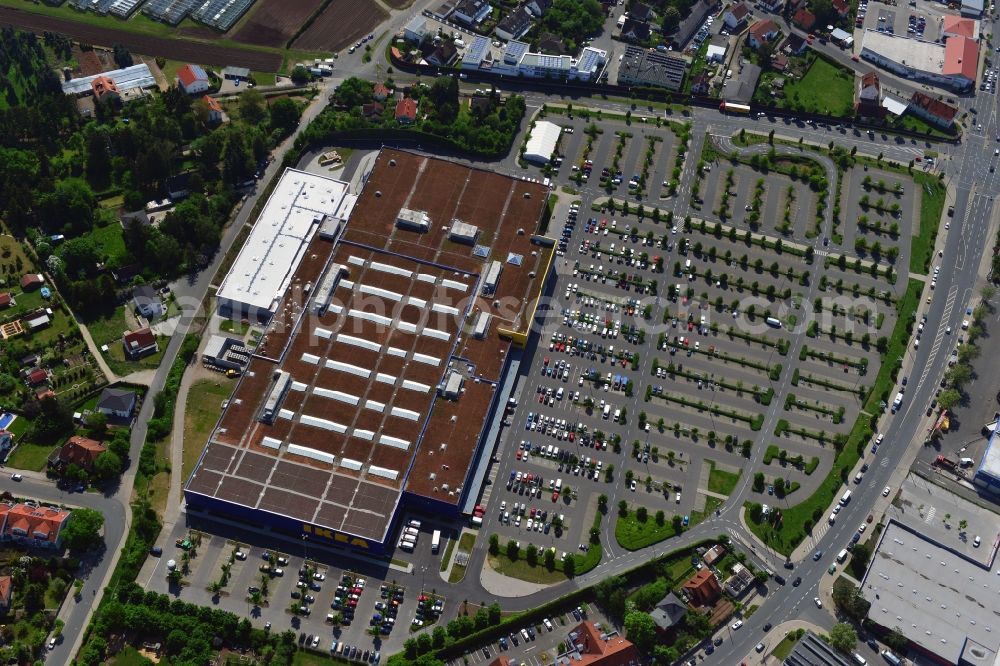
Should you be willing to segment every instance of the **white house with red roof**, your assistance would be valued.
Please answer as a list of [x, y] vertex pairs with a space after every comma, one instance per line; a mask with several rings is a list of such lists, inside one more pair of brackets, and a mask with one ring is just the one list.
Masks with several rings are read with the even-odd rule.
[[206, 92], [210, 86], [209, 78], [207, 72], [201, 67], [197, 65], [187, 64], [178, 70], [177, 79], [180, 86], [187, 94], [197, 94]]

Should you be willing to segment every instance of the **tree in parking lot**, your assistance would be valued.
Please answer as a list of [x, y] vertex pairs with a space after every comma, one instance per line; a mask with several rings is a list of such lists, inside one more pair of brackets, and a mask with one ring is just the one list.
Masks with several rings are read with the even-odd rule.
[[430, 634], [425, 632], [418, 635], [417, 640], [417, 644], [418, 650], [421, 654], [429, 652], [433, 646], [433, 640]]
[[444, 646], [447, 640], [447, 633], [444, 627], [439, 625], [434, 628], [431, 638], [434, 649], [438, 649]]
[[621, 500], [618, 505], [619, 516], [626, 517], [628, 514], [628, 506], [626, 500]]
[[765, 481], [765, 475], [761, 472], [757, 472], [754, 476], [753, 484], [753, 488], [754, 492], [760, 493], [764, 491]]
[[674, 515], [672, 519], [672, 526], [675, 532], [678, 536], [682, 531], [683, 527], [682, 519], [680, 515]]
[[574, 554], [566, 553], [562, 560], [563, 572], [568, 578], [572, 578], [575, 574], [575, 565], [576, 563]]
[[855, 647], [857, 642], [857, 634], [852, 625], [845, 623], [837, 623], [831, 629], [829, 635], [831, 646], [845, 653], [851, 653]]
[[537, 547], [533, 544], [529, 544], [526, 550], [526, 559], [527, 563], [531, 566], [535, 566], [537, 564], [538, 556], [538, 551]]
[[938, 404], [943, 409], [950, 409], [960, 402], [961, 398], [961, 394], [955, 389], [950, 388], [943, 391], [938, 398]]
[[[598, 508], [603, 512], [607, 507], [608, 499], [608, 495], [601, 493], [598, 498]], [[553, 523], [555, 522], [556, 518], [554, 518]]]
[[646, 522], [648, 518], [648, 512], [645, 506], [639, 506], [636, 512], [636, 517], [639, 522]]
[[491, 534], [489, 541], [489, 553], [494, 556], [498, 555], [500, 548], [499, 539], [499, 535], [495, 534]]
[[519, 554], [519, 548], [516, 540], [512, 539], [508, 541], [506, 548], [507, 557], [513, 561], [517, 561]]
[[544, 564], [545, 568], [551, 571], [555, 569], [556, 559], [555, 552], [551, 549], [546, 549], [544, 552]]

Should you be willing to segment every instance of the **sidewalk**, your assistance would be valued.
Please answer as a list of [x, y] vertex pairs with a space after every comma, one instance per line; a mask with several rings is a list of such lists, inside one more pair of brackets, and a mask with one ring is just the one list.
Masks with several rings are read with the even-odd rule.
[[89, 349], [91, 354], [97, 362], [98, 366], [108, 379], [109, 384], [113, 384], [120, 379], [111, 371], [104, 358], [102, 353], [95, 343], [87, 327], [81, 322], [77, 321], [78, 326], [82, 336]]

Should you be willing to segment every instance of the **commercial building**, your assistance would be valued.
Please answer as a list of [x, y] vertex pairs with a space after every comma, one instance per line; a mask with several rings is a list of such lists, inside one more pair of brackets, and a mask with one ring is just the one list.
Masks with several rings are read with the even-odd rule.
[[978, 490], [989, 496], [995, 501], [1000, 501], [1000, 437], [998, 437], [998, 429], [993, 430], [983, 456], [973, 478], [973, 483]]
[[349, 193], [347, 183], [323, 176], [290, 169], [284, 172], [266, 203], [247, 240], [217, 292], [218, 311], [222, 316], [264, 323], [272, 318], [311, 242], [318, 232], [334, 236], [350, 214], [357, 197]]
[[861, 58], [898, 75], [912, 80], [960, 92], [968, 91], [975, 81], [978, 65], [978, 43], [965, 37], [952, 37], [944, 44], [902, 37], [867, 29], [862, 39]]
[[793, 649], [783, 662], [783, 666], [857, 666], [835, 648], [808, 629], [796, 643]]
[[536, 121], [530, 132], [523, 156], [525, 160], [536, 163], [546, 164], [550, 161], [558, 143], [562, 129], [559, 125], [548, 121]]
[[941, 30], [941, 34], [943, 38], [960, 37], [964, 37], [969, 39], [978, 40], [979, 36], [979, 21], [974, 19], [951, 15], [946, 15], [943, 19]]
[[64, 94], [77, 96], [94, 94], [93, 82], [99, 79], [107, 79], [111, 81], [120, 95], [130, 89], [145, 89], [157, 87], [156, 81], [147, 64], [142, 63], [125, 68], [109, 71], [94, 75], [69, 80], [62, 84], [62, 90]]
[[[992, 556], [986, 565], [973, 560], [952, 547], [921, 533], [922, 520], [913, 528], [892, 518], [879, 538], [869, 568], [861, 582], [861, 593], [871, 604], [867, 618], [889, 630], [898, 627], [915, 649], [933, 661], [944, 664], [973, 665], [991, 665], [996, 662], [1000, 645], [1000, 632], [995, 631], [997, 599], [1000, 594], [1000, 572]], [[987, 537], [981, 548], [994, 549], [996, 545]]]
[[[536, 235], [549, 193], [544, 185], [402, 151], [382, 149], [340, 234], [298, 233], [288, 240], [298, 258], [288, 274], [273, 282], [281, 289], [267, 289], [271, 318], [183, 491], [190, 509], [217, 513], [316, 542], [347, 545], [375, 553], [384, 552], [403, 508], [447, 517], [471, 512], [479, 494], [545, 282], [552, 271], [553, 240]], [[493, 261], [502, 265], [489, 298], [479, 297]], [[259, 244], [240, 253], [266, 258], [273, 250]], [[305, 185], [302, 172], [288, 170], [281, 181]], [[472, 331], [483, 312], [491, 316], [480, 338]], [[282, 225], [265, 211], [256, 226]], [[452, 231], [475, 238], [472, 246], [451, 239]], [[308, 200], [329, 196], [318, 181]], [[274, 246], [285, 241], [271, 230], [269, 236]], [[452, 386], [450, 399], [437, 399]], [[297, 201], [285, 195], [286, 207]]]
[[984, 0], [962, 0], [961, 5], [961, 15], [964, 17], [975, 18], [979, 18], [983, 15], [985, 4]]
[[676, 91], [681, 89], [689, 64], [686, 59], [673, 53], [644, 49], [634, 46], [627, 46], [618, 69], [618, 84], [628, 86], [648, 86], [661, 87]]

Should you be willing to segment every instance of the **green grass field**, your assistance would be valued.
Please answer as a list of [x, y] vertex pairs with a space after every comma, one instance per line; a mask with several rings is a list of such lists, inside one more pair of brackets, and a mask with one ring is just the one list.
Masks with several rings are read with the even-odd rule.
[[106, 663], [110, 666], [148, 666], [154, 663], [143, 656], [132, 646], [127, 646]]
[[934, 249], [934, 242], [937, 234], [945, 204], [946, 189], [942, 183], [930, 175], [920, 172], [914, 172], [914, 179], [921, 192], [920, 209], [920, 226], [919, 233], [912, 239], [909, 272], [926, 275], [929, 269]]
[[708, 490], [719, 494], [730, 495], [735, 488], [742, 473], [738, 472], [733, 473], [718, 469], [713, 461], [709, 461], [711, 469], [708, 484]]
[[787, 80], [784, 88], [786, 104], [810, 112], [837, 115], [849, 115], [853, 102], [853, 76], [848, 70], [833, 64], [822, 58], [816, 58], [802, 79], [795, 81]]
[[193, 469], [220, 414], [222, 402], [230, 397], [236, 382], [220, 374], [218, 378], [198, 381], [193, 383], [187, 395], [184, 425], [183, 478], [187, 478]]
[[165, 336], [157, 336], [159, 349], [156, 353], [134, 360], [126, 358], [123, 346], [120, 342], [115, 342], [109, 345], [109, 351], [103, 355], [111, 371], [121, 377], [137, 371], [154, 369], [158, 368], [165, 354], [169, 339]]
[[788, 656], [798, 641], [798, 638], [795, 633], [790, 633], [783, 638], [774, 649], [771, 654], [779, 660], [784, 661]]
[[96, 227], [91, 231], [90, 236], [108, 257], [113, 257], [124, 256], [126, 252], [122, 226], [116, 222], [114, 222], [103, 227]]
[[7, 461], [7, 466], [13, 468], [34, 471], [41, 471], [45, 469], [47, 462], [49, 456], [55, 447], [51, 445], [42, 445], [26, 442], [21, 442]]
[[615, 525], [615, 537], [619, 545], [628, 550], [637, 550], [662, 541], [676, 534], [672, 524], [670, 516], [666, 516], [663, 525], [658, 525], [655, 519], [655, 511], [650, 511], [646, 521], [640, 521], [635, 511], [631, 509], [626, 517], [618, 516]]

